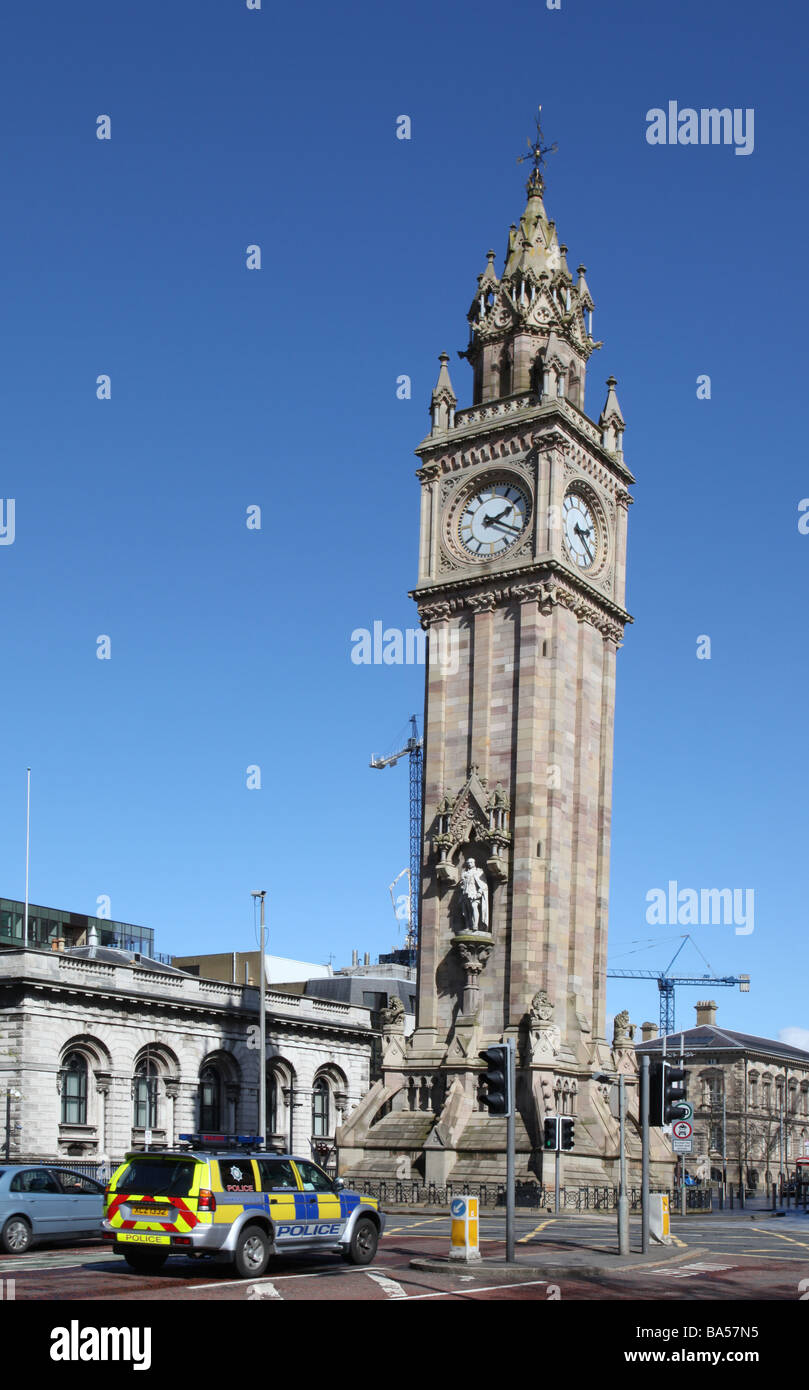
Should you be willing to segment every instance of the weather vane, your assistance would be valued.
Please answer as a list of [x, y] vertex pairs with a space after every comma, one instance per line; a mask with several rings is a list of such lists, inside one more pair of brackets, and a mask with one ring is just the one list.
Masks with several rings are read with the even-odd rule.
[[555, 143], [549, 146], [543, 145], [544, 136], [541, 125], [541, 104], [538, 109], [538, 114], [536, 120], [536, 138], [533, 142], [530, 137], [527, 138], [528, 154], [524, 154], [517, 157], [517, 162], [521, 163], [528, 159], [533, 160], [533, 174], [541, 176], [539, 172], [545, 161], [545, 156], [558, 151], [558, 145]]

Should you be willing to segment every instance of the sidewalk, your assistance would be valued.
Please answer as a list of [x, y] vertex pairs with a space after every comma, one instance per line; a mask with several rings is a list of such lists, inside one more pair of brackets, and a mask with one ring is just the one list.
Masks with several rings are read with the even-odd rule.
[[453, 1271], [458, 1274], [468, 1274], [477, 1272], [496, 1273], [505, 1278], [522, 1278], [526, 1273], [554, 1281], [575, 1276], [583, 1277], [625, 1272], [671, 1264], [697, 1261], [710, 1252], [705, 1248], [655, 1245], [645, 1255], [638, 1250], [622, 1257], [615, 1250], [585, 1247], [559, 1242], [548, 1241], [549, 1250], [546, 1258], [538, 1258], [536, 1245], [530, 1250], [516, 1246], [514, 1263], [484, 1258], [474, 1263], [432, 1257], [417, 1257], [410, 1260], [410, 1267], [435, 1272]]

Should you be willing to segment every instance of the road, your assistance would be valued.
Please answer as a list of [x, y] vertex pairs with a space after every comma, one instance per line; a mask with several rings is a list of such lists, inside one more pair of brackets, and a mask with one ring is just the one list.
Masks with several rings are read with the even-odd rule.
[[[0, 1258], [0, 1274], [5, 1298], [31, 1302], [66, 1300], [115, 1302], [162, 1301], [354, 1301], [377, 1302], [529, 1300], [628, 1301], [708, 1300], [739, 1301], [796, 1301], [809, 1291], [809, 1217], [792, 1213], [780, 1219], [759, 1214], [756, 1220], [731, 1215], [674, 1219], [672, 1227], [679, 1258], [653, 1266], [630, 1266], [596, 1275], [571, 1272], [562, 1278], [542, 1278], [530, 1268], [505, 1274], [495, 1269], [455, 1269], [438, 1272], [410, 1268], [413, 1257], [446, 1257], [449, 1244], [448, 1215], [392, 1215], [375, 1263], [360, 1270], [331, 1255], [312, 1260], [296, 1255], [274, 1259], [266, 1277], [257, 1281], [236, 1280], [228, 1266], [175, 1258], [157, 1275], [143, 1276], [129, 1271], [123, 1260], [96, 1244], [39, 1247], [18, 1258]], [[615, 1223], [606, 1217], [546, 1216], [517, 1218], [517, 1261], [527, 1265], [553, 1261], [566, 1251], [615, 1252]], [[481, 1250], [487, 1264], [505, 1259], [505, 1218], [485, 1215], [481, 1221]], [[639, 1229], [632, 1221], [632, 1245], [639, 1249]]]

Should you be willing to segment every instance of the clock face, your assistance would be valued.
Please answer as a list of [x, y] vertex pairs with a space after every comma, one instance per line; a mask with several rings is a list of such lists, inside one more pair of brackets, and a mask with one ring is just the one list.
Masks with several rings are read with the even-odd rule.
[[583, 570], [590, 570], [594, 565], [598, 557], [599, 545], [599, 532], [592, 507], [579, 492], [568, 492], [563, 504], [563, 520], [565, 544], [569, 558]]
[[518, 486], [509, 480], [492, 480], [471, 492], [459, 510], [454, 529], [456, 542], [466, 554], [480, 560], [496, 559], [507, 551], [525, 532], [529, 513], [528, 495]]

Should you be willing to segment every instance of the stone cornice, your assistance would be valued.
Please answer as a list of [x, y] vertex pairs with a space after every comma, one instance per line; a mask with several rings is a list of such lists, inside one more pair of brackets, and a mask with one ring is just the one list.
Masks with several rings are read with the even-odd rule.
[[582, 444], [591, 450], [606, 467], [628, 486], [636, 480], [621, 457], [603, 447], [600, 430], [593, 421], [564, 398], [557, 397], [541, 405], [535, 394], [521, 393], [515, 396], [487, 402], [456, 412], [454, 427], [439, 434], [427, 436], [414, 451], [423, 461], [416, 475], [424, 480], [428, 469], [438, 467], [441, 472], [450, 471], [446, 465], [442, 466], [441, 455], [447, 456], [481, 436], [490, 441], [515, 428], [524, 432], [534, 426], [533, 447], [549, 447], [541, 442], [554, 415], [560, 418]]
[[[102, 1009], [117, 1005], [127, 1007], [134, 1013], [135, 1007], [144, 1014], [156, 1012], [180, 1020], [190, 1016], [216, 1023], [227, 1021], [248, 1024], [258, 1018], [258, 998], [253, 1006], [233, 999], [222, 1003], [213, 1000], [182, 998], [143, 993], [107, 983], [44, 978], [38, 975], [22, 973], [0, 979], [0, 988], [12, 986], [19, 997], [14, 1007], [24, 1009], [26, 999], [45, 996], [75, 996], [86, 1008], [86, 1000], [91, 999], [96, 1008]], [[342, 1022], [338, 1018], [314, 1017], [307, 1012], [299, 1015], [276, 1013], [268, 1001], [267, 1022], [275, 1031], [289, 1030], [300, 1035], [308, 1032], [318, 1036], [353, 1037], [365, 1041], [375, 1033], [370, 1025], [365, 1029], [357, 1020]]]
[[536, 601], [543, 613], [549, 613], [556, 604], [561, 605], [617, 643], [621, 641], [624, 625], [633, 621], [628, 612], [577, 576], [570, 574], [555, 561], [505, 571], [477, 580], [462, 579], [439, 582], [413, 590], [409, 594], [417, 604], [421, 624], [425, 628], [462, 612], [481, 612], [506, 604]]

